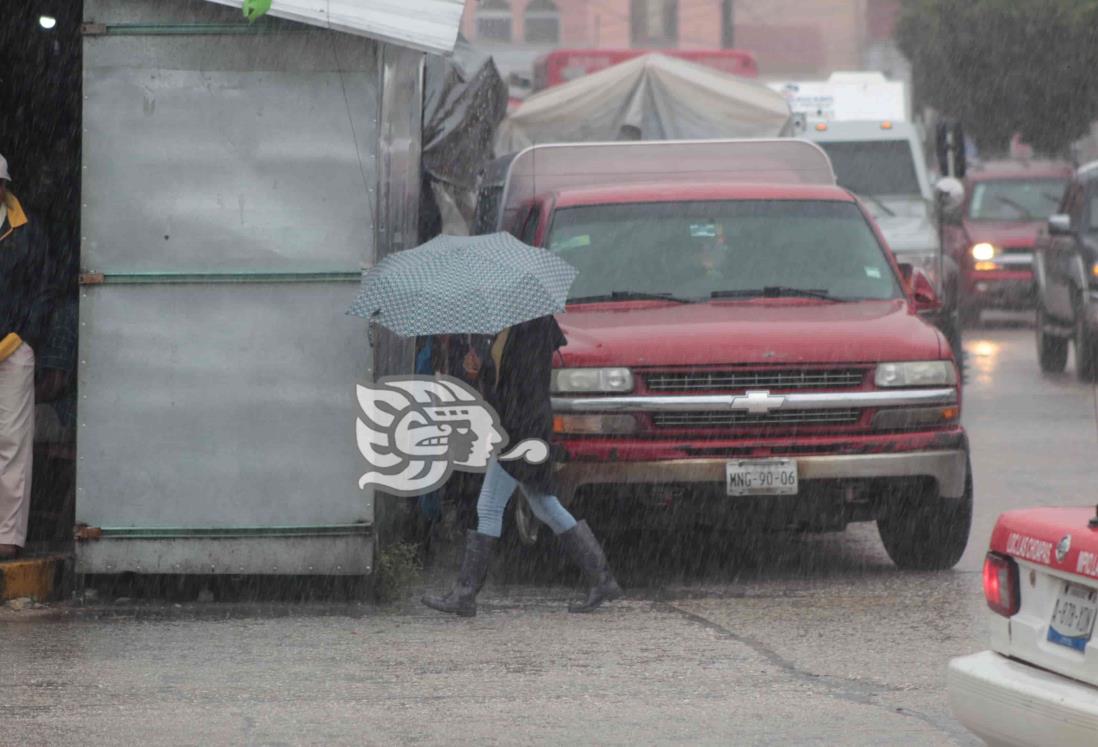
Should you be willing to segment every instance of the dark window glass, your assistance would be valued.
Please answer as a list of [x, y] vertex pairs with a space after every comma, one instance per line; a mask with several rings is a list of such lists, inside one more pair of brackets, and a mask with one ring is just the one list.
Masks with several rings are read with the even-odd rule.
[[857, 194], [876, 196], [922, 195], [915, 169], [914, 156], [908, 142], [903, 140], [888, 141], [818, 142], [830, 158], [839, 184]]
[[492, 41], [510, 42], [512, 38], [512, 21], [510, 5], [504, 0], [483, 0], [478, 6], [476, 19], [478, 39]]
[[540, 44], [555, 44], [559, 42], [560, 30], [560, 21], [558, 9], [552, 0], [533, 0], [526, 8], [524, 18], [524, 37], [526, 42]]
[[631, 33], [633, 46], [644, 47], [676, 47], [678, 42], [678, 0], [631, 0], [630, 13]]
[[606, 295], [614, 291], [666, 292], [684, 298], [708, 299], [714, 291], [754, 290], [774, 285], [823, 291], [844, 299], [892, 299], [901, 294], [884, 250], [860, 210], [853, 203], [816, 201], [696, 201], [603, 205], [559, 209], [555, 212], [546, 246], [580, 270], [570, 292], [570, 298]]

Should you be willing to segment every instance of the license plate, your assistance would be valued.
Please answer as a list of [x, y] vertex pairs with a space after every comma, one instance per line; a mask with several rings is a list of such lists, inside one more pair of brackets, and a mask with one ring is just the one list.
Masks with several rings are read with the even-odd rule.
[[796, 461], [789, 459], [775, 459], [771, 460], [740, 460], [728, 462], [726, 467], [727, 493], [731, 496], [760, 495], [794, 495], [798, 493], [798, 473]]
[[1095, 620], [1098, 615], [1098, 590], [1072, 583], [1066, 583], [1058, 596], [1047, 635], [1048, 641], [1084, 652], [1091, 637]]

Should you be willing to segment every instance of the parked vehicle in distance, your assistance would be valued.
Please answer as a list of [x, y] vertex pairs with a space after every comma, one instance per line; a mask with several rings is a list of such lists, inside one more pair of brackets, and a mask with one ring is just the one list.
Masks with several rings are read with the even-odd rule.
[[926, 273], [942, 303], [939, 309], [928, 313], [928, 318], [945, 334], [959, 361], [962, 355], [962, 339], [959, 300], [960, 273], [956, 261], [944, 251], [939, 228], [935, 193], [932, 187], [919, 133], [912, 123], [887, 120], [811, 121], [796, 124], [791, 134], [815, 142], [826, 151], [834, 167], [839, 185], [858, 195], [872, 214], [889, 245], [899, 261], [912, 264]]
[[1069, 164], [1056, 162], [1003, 161], [991, 162], [970, 168], [965, 180], [965, 201], [959, 210], [945, 212], [945, 245], [961, 270], [960, 303], [962, 320], [967, 324], [978, 323], [983, 309], [1027, 309], [1034, 305], [1033, 247], [1041, 227], [1056, 210], [1073, 171]]
[[645, 54], [657, 53], [682, 59], [742, 77], [754, 78], [758, 76], [758, 66], [754, 54], [746, 50], [730, 49], [655, 49], [636, 48], [625, 49], [584, 48], [580, 49], [557, 49], [537, 59], [533, 66], [533, 92], [537, 92], [607, 68]]
[[1055, 745], [1064, 747], [1094, 745], [1098, 739], [1098, 643], [1092, 639], [1098, 608], [1098, 517], [1092, 508], [1044, 508], [1013, 511], [998, 517], [983, 568], [983, 589], [989, 609], [990, 650], [952, 660], [949, 666], [948, 691], [952, 712], [965, 726], [992, 745]]
[[1066, 368], [1069, 341], [1074, 346], [1077, 377], [1084, 381], [1095, 381], [1098, 377], [1098, 160], [1077, 169], [1065, 191], [1056, 214], [1052, 215], [1035, 243], [1035, 275], [1037, 288], [1036, 339], [1041, 370], [1048, 373], [1061, 372]]
[[945, 337], [917, 315], [938, 305], [927, 276], [910, 266], [899, 266], [861, 202], [837, 184], [824, 151], [803, 140], [745, 141], [679, 141], [535, 146], [496, 166], [483, 186], [478, 225], [483, 232], [502, 228], [564, 257], [580, 271], [561, 322], [569, 343], [561, 349], [553, 381], [559, 495], [566, 504], [589, 500], [585, 513], [607, 507], [618, 521], [681, 519], [726, 525], [744, 521], [761, 528], [840, 532], [849, 522], [876, 521], [889, 556], [902, 568], [952, 567], [966, 547], [972, 508], [972, 488], [957, 366]]

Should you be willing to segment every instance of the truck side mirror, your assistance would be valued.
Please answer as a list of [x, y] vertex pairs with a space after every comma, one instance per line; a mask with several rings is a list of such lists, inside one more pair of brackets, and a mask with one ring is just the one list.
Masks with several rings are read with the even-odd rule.
[[942, 303], [929, 279], [923, 271], [915, 268], [910, 263], [899, 263], [900, 272], [907, 286], [914, 301], [916, 313], [933, 312], [942, 308]]
[[1050, 235], [1069, 235], [1072, 233], [1070, 216], [1066, 214], [1054, 214], [1048, 218], [1048, 230]]

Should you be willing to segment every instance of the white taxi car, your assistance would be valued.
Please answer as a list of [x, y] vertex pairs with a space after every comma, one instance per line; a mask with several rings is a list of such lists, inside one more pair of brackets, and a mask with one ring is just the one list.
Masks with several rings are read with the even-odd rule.
[[948, 689], [952, 712], [966, 727], [992, 745], [1098, 745], [1098, 639], [1092, 639], [1098, 610], [1098, 517], [1094, 508], [1044, 508], [1007, 512], [998, 519], [984, 564], [983, 585], [990, 612], [991, 650], [952, 660], [949, 666]]

